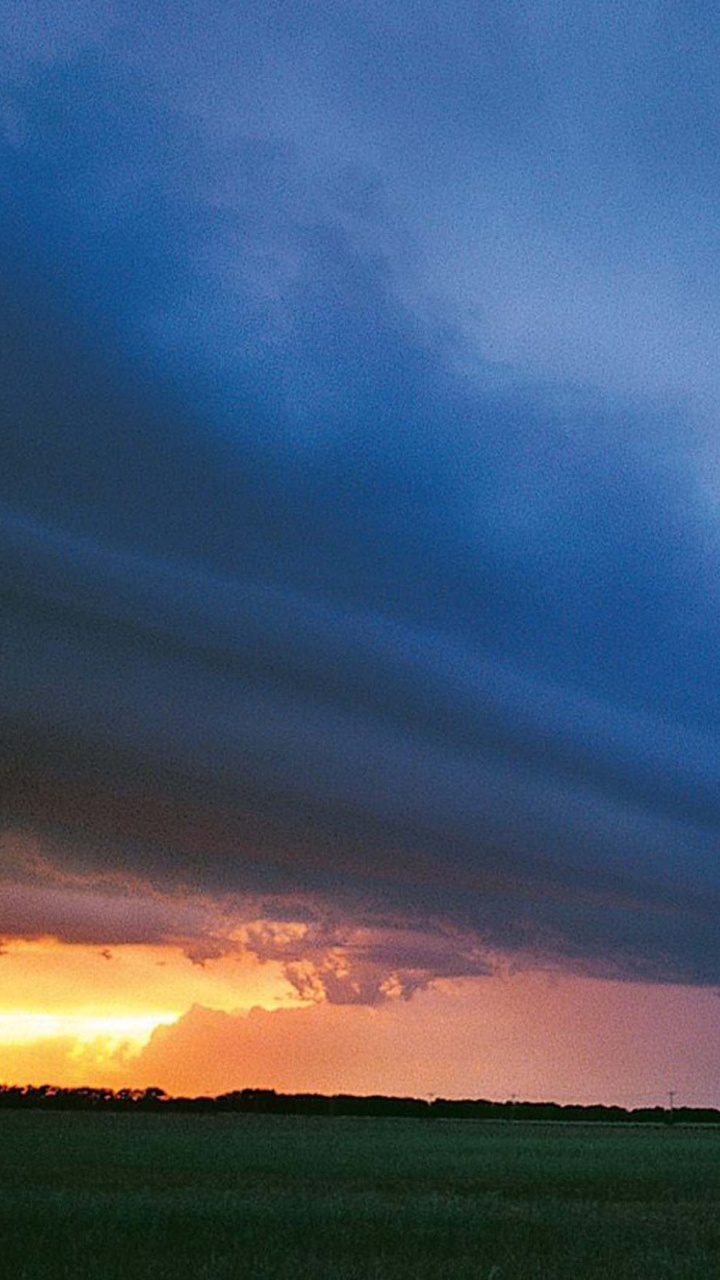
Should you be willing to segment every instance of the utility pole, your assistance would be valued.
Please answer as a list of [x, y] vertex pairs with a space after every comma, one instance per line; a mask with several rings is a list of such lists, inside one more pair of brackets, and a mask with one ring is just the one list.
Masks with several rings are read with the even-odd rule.
[[671, 1125], [674, 1121], [674, 1100], [676, 1093], [676, 1089], [668, 1089], [669, 1107], [669, 1112], [668, 1121]]

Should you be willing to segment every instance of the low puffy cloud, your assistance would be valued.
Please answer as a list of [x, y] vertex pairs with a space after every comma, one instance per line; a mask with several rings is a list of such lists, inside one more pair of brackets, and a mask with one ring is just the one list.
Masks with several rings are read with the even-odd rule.
[[202, 1089], [212, 1093], [243, 1087], [264, 1087], [287, 1091], [307, 1089], [331, 1094], [340, 1088], [360, 1093], [373, 1091], [403, 1094], [428, 1087], [423, 1077], [442, 1036], [439, 1027], [431, 1034], [426, 1024], [416, 1030], [412, 1044], [406, 1042], [399, 1053], [397, 1038], [398, 1027], [389, 1005], [380, 1010], [334, 1005], [322, 1002], [306, 1009], [267, 1011], [255, 1008], [247, 1016], [226, 1014], [196, 1006], [171, 1028], [158, 1028], [135, 1064], [134, 1075], [144, 1080], [172, 1081], [173, 1091], [195, 1091], [198, 1079], [203, 1081]]
[[279, 1090], [429, 1095], [549, 1098], [559, 1100], [616, 1101], [626, 1105], [665, 1105], [668, 1079], [672, 1079], [688, 1104], [716, 1103], [717, 1034], [720, 1027], [720, 1003], [712, 992], [682, 987], [649, 987], [535, 974], [508, 975], [443, 985], [441, 990], [423, 990], [411, 1002], [395, 1001], [373, 1008], [322, 1003], [299, 1009], [268, 1011], [256, 1009], [245, 1015], [228, 1014], [196, 1006], [174, 1025], [157, 1029], [134, 1063], [132, 1081], [144, 1086], [159, 1084], [174, 1092], [218, 1092], [246, 1087], [265, 1087]]

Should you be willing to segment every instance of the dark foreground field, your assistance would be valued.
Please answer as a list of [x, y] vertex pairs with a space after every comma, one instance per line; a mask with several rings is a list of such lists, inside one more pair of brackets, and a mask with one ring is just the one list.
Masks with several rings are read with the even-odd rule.
[[124, 1276], [155, 1280], [423, 1280], [644, 1280], [708, 1278], [720, 1276], [720, 1131], [712, 1129], [582, 1126], [534, 1126], [525, 1124], [223, 1116], [6, 1113], [0, 1116], [0, 1272], [13, 1280], [115, 1280]]

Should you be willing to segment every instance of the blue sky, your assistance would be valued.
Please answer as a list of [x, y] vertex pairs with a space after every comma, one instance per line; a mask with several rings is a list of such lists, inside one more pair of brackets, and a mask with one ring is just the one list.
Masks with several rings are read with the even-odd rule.
[[[88, 877], [108, 866], [215, 893], [259, 892], [307, 907], [307, 894], [343, 920], [404, 921], [463, 931], [459, 969], [482, 971], [484, 949], [600, 975], [718, 982], [720, 478], [718, 24], [710, 5], [432, 3], [42, 3], [6, 5], [0, 22], [2, 227], [0, 507], [4, 749], [30, 780], [11, 793], [8, 817], [49, 828], [46, 876], [62, 880], [74, 860]], [[131, 837], [82, 814], [96, 780], [122, 795], [192, 796], [214, 819], [222, 858], [140, 826]], [[74, 844], [63, 815], [32, 801], [37, 777], [60, 777], [76, 797]], [[81, 934], [103, 942], [101, 917]]]

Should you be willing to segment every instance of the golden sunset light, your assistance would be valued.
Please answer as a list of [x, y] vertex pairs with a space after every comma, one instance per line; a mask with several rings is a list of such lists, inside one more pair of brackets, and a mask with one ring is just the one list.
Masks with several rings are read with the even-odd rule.
[[174, 1022], [179, 1015], [176, 1011], [165, 1011], [154, 1014], [54, 1014], [19, 1012], [0, 1013], [0, 1045], [22, 1045], [50, 1038], [70, 1038], [82, 1044], [103, 1040], [109, 1052], [123, 1044], [138, 1049], [147, 1042], [157, 1026]]
[[18, 1070], [29, 1080], [46, 1079], [49, 1063], [53, 1063], [58, 1084], [77, 1080], [80, 1065], [92, 1066], [94, 1079], [101, 1065], [114, 1082], [120, 1064], [137, 1055], [158, 1027], [173, 1024], [195, 1004], [227, 1012], [258, 1007], [269, 1009], [299, 1004], [298, 996], [282, 977], [279, 964], [269, 961], [262, 964], [247, 954], [220, 957], [200, 964], [191, 962], [178, 947], [126, 945], [103, 949], [44, 940], [7, 942], [0, 958], [0, 1076], [14, 1079]]

